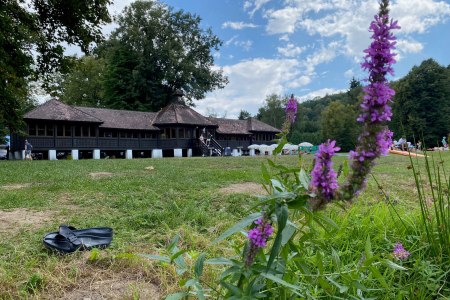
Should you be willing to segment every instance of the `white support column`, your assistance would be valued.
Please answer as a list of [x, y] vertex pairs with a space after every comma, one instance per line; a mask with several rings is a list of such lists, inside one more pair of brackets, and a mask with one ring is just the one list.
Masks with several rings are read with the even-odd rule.
[[188, 149], [187, 152], [187, 157], [192, 157], [192, 149]]
[[57, 160], [56, 155], [56, 150], [49, 150], [48, 153], [48, 159], [51, 160]]
[[174, 157], [182, 157], [182, 149], [176, 148], [178, 149], [174, 149]]
[[249, 156], [255, 156], [255, 149], [249, 149]]
[[94, 149], [93, 152], [93, 159], [100, 159], [100, 149]]
[[126, 149], [126, 159], [132, 159], [133, 157], [132, 150], [128, 149], [127, 151]]
[[238, 149], [232, 149], [232, 154], [230, 154], [234, 157], [235, 157], [239, 156], [238, 151]]
[[153, 149], [152, 152], [152, 158], [162, 158], [163, 156], [162, 149]]
[[79, 160], [79, 150], [78, 150], [75, 149], [71, 151], [72, 160]]

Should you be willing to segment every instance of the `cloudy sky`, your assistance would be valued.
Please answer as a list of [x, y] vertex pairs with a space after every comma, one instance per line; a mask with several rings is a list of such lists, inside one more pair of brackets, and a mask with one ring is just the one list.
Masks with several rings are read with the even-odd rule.
[[[215, 112], [220, 116], [236, 117], [242, 108], [254, 115], [263, 103], [267, 95], [274, 93], [283, 95], [293, 93], [300, 101], [348, 89], [350, 78], [364, 79], [365, 75], [360, 68], [364, 50], [369, 44], [370, 35], [367, 29], [378, 8], [378, 0], [161, 0], [168, 5], [201, 16], [204, 29], [209, 27], [224, 42], [219, 52], [214, 53], [216, 67], [223, 69], [230, 82], [224, 89], [212, 92], [203, 100], [196, 102], [197, 110], [202, 113]], [[391, 0], [391, 17], [397, 20], [402, 28], [394, 33], [398, 38], [398, 63], [394, 66], [396, 79], [402, 77], [414, 66], [431, 57], [443, 65], [450, 65], [450, 33], [450, 0]], [[118, 14], [131, 0], [116, 0], [110, 11]], [[105, 28], [105, 34], [112, 29], [110, 25]]]

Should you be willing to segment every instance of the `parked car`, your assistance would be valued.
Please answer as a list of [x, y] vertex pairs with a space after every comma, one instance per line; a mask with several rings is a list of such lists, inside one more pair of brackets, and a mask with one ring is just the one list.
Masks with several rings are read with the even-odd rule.
[[0, 149], [0, 160], [6, 160], [8, 159], [7, 154], [7, 150], [5, 149]]

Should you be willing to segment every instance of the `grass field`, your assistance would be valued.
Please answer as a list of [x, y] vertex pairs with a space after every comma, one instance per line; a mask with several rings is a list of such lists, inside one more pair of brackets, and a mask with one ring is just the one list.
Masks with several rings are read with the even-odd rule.
[[[210, 241], [248, 213], [248, 209], [258, 200], [253, 194], [264, 193], [258, 184], [262, 183], [261, 165], [266, 159], [253, 157], [223, 158], [211, 158], [54, 161], [0, 161], [0, 299], [28, 298], [33, 299], [83, 299], [83, 297], [129, 299], [162, 299], [167, 293], [179, 290], [173, 268], [135, 256], [140, 253], [159, 253], [176, 233], [180, 235], [181, 247], [197, 252], [206, 251], [210, 257], [231, 251], [222, 245], [211, 246]], [[345, 234], [361, 234], [355, 231], [359, 219], [372, 215], [372, 223], [381, 237], [392, 231], [392, 239], [396, 239], [396, 221], [384, 197], [371, 177], [367, 189], [347, 211], [332, 207], [323, 212], [333, 218], [341, 227], [339, 239], [346, 239]], [[377, 180], [401, 214], [416, 215], [418, 210], [417, 195], [408, 157], [391, 155], [378, 161], [374, 174]], [[111, 247], [105, 250], [78, 253], [62, 256], [47, 251], [42, 244], [42, 238], [46, 232], [57, 231], [59, 224], [69, 224], [78, 228], [108, 226], [114, 229], [115, 235]], [[297, 164], [297, 158], [284, 156], [276, 159], [287, 165]], [[443, 157], [445, 166], [450, 166], [448, 152]], [[312, 156], [306, 156], [304, 164], [310, 165]], [[336, 157], [336, 163], [344, 161], [346, 157]], [[214, 272], [204, 274], [214, 279]]]

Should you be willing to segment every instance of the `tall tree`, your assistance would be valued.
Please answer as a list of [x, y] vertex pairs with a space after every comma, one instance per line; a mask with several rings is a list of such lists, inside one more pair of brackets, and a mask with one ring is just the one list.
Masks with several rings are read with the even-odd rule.
[[393, 107], [393, 121], [391, 126], [395, 133], [397, 138], [405, 133], [408, 139], [420, 139], [423, 135], [426, 146], [436, 146], [443, 136], [447, 136], [450, 131], [450, 73], [448, 69], [440, 65], [431, 58], [412, 68], [412, 70], [406, 76], [398, 81], [394, 86], [396, 90]]
[[267, 96], [265, 100], [264, 106], [260, 107], [258, 111], [257, 118], [258, 119], [276, 128], [281, 128], [284, 122], [285, 118], [285, 114], [284, 107], [289, 97], [282, 98], [281, 96], [274, 94], [270, 94], [272, 95]]
[[84, 0], [80, 1], [48, 0], [2, 0], [0, 4], [0, 128], [7, 128], [13, 132], [19, 130], [23, 126], [22, 115], [27, 104], [27, 90], [29, 79], [40, 76], [46, 84], [47, 75], [55, 71], [67, 71], [69, 65], [65, 59], [63, 42], [80, 46], [83, 51], [88, 52], [92, 44], [101, 40], [100, 26], [110, 21], [107, 6], [112, 0]]
[[326, 139], [336, 140], [336, 144], [344, 151], [353, 150], [357, 142], [357, 138], [361, 127], [356, 121], [357, 115], [357, 111], [352, 106], [343, 104], [343, 103], [336, 101], [330, 104], [322, 113], [321, 118], [321, 124], [322, 136]]
[[211, 29], [202, 29], [200, 25], [201, 20], [198, 16], [182, 11], [174, 11], [171, 7], [152, 1], [136, 1], [124, 9], [123, 13], [117, 17], [118, 28], [112, 33], [110, 38], [102, 47], [101, 53], [106, 58], [107, 68], [105, 75], [105, 90], [108, 107], [144, 110], [156, 110], [166, 105], [175, 89], [182, 89], [190, 105], [193, 99], [203, 99], [206, 93], [217, 88], [223, 88], [227, 81], [220, 70], [213, 69], [214, 62], [211, 50], [217, 50], [221, 44], [219, 38], [212, 33]]
[[95, 107], [104, 107], [105, 103], [103, 79], [105, 70], [105, 62], [103, 58], [98, 58], [94, 56], [84, 56], [78, 60], [70, 73], [62, 77], [62, 81], [59, 85], [59, 91], [55, 94], [59, 96], [60, 100], [68, 104]]
[[248, 111], [244, 110], [241, 110], [238, 117], [239, 120], [243, 120], [247, 119], [251, 117], [251, 115]]

